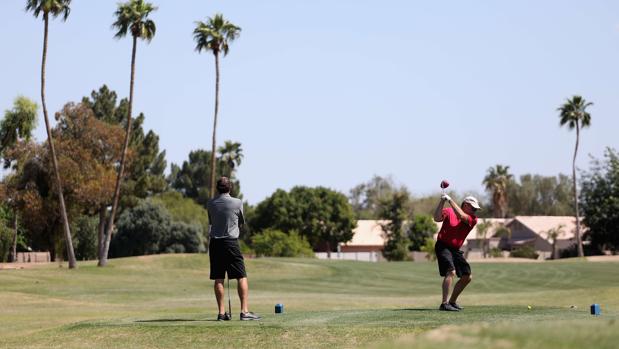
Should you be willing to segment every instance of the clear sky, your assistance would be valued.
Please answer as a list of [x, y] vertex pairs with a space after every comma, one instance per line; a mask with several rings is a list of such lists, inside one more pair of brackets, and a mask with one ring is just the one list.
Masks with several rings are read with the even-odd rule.
[[[578, 165], [587, 170], [590, 155], [600, 158], [608, 145], [619, 150], [619, 1], [461, 1], [267, 0], [255, 1], [153, 0], [159, 8], [152, 16], [158, 31], [151, 44], [138, 44], [134, 111], [146, 113], [145, 127], [160, 134], [160, 146], [167, 151], [168, 162], [183, 163], [191, 149], [210, 149], [214, 96], [214, 61], [212, 55], [194, 52], [193, 23], [219, 12], [244, 30], [221, 64], [222, 77], [218, 145], [227, 139], [242, 142], [245, 158], [238, 173], [245, 199], [254, 205], [278, 188], [288, 189], [295, 185], [326, 186], [344, 192], [375, 175], [391, 175], [417, 195], [438, 192], [440, 179], [448, 178], [455, 190], [483, 192], [481, 182], [489, 166], [507, 164], [515, 175], [530, 173], [549, 175], [570, 173], [575, 134], [559, 127], [556, 108], [568, 97], [579, 93], [592, 103], [592, 127], [583, 131]], [[52, 113], [105, 84], [123, 96], [128, 95], [131, 39], [114, 40], [111, 27], [117, 0], [74, 0], [67, 23], [55, 19], [50, 27], [47, 85], [48, 107]], [[0, 110], [9, 109], [18, 93], [40, 102], [39, 85], [43, 22], [24, 11], [25, 0], [0, 1]], [[42, 112], [36, 138], [45, 140]]]

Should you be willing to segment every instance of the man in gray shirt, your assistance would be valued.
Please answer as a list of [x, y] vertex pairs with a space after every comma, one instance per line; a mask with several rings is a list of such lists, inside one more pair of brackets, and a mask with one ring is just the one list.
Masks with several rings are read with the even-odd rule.
[[240, 227], [244, 224], [243, 205], [241, 200], [230, 196], [231, 182], [227, 177], [221, 177], [217, 182], [218, 195], [209, 201], [207, 205], [210, 228], [209, 254], [210, 258], [210, 279], [215, 280], [214, 289], [218, 305], [218, 315], [217, 320], [224, 321], [231, 319], [231, 315], [225, 311], [224, 297], [225, 293], [224, 286], [224, 280], [227, 273], [228, 279], [237, 278], [237, 287], [241, 305], [240, 320], [259, 320], [260, 316], [248, 311], [248, 284], [243, 257], [240, 250], [238, 239], [240, 232]]

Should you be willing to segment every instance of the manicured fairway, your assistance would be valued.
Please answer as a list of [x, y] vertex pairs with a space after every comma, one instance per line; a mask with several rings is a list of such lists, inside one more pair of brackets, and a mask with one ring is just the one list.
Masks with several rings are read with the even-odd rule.
[[[474, 281], [460, 300], [465, 310], [459, 313], [444, 313], [436, 310], [440, 299], [440, 281], [434, 263], [376, 263], [328, 261], [305, 259], [260, 259], [248, 261], [251, 308], [266, 318], [260, 322], [238, 322], [238, 299], [233, 295], [234, 320], [226, 323], [213, 321], [216, 314], [206, 255], [165, 255], [112, 260], [108, 268], [98, 268], [92, 263], [82, 263], [77, 271], [54, 266], [20, 270], [0, 270], [0, 347], [83, 348], [102, 348], [251, 347], [311, 347], [326, 348], [354, 347], [479, 348], [551, 348], [616, 348], [619, 335], [619, 263], [571, 261], [536, 263], [473, 263]], [[602, 303], [603, 316], [589, 316], [588, 307], [591, 303]], [[272, 309], [277, 302], [285, 304], [285, 315], [274, 315]]]

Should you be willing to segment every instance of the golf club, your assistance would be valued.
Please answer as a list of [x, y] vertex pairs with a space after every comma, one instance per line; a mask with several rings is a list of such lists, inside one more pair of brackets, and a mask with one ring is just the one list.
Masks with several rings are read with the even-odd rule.
[[440, 184], [440, 186], [442, 190], [442, 194], [445, 194], [445, 190], [448, 186], [449, 188], [449, 182], [446, 180], [442, 180]]
[[228, 281], [227, 290], [228, 288], [228, 313], [230, 317], [232, 317], [231, 308], [230, 290], [230, 282], [229, 275], [227, 275]]

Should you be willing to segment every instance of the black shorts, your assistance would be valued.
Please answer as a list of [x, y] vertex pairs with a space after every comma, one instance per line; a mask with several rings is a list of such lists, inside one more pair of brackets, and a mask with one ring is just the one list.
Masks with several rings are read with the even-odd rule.
[[210, 267], [210, 279], [214, 280], [219, 279], [225, 279], [226, 273], [227, 273], [229, 279], [238, 279], [246, 277], [244, 259], [241, 253], [238, 239], [215, 239], [211, 238], [209, 245]]
[[450, 271], [455, 270], [457, 276], [460, 277], [463, 275], [471, 275], [471, 269], [469, 263], [465, 259], [462, 251], [451, 247], [441, 241], [437, 241], [435, 245], [435, 253], [436, 253], [440, 276], [445, 276]]

